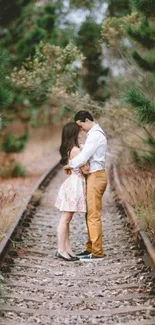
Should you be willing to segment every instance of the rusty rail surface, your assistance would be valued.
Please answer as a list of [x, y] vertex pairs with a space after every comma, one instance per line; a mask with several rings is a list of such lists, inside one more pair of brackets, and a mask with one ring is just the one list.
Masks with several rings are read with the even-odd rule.
[[15, 219], [14, 223], [12, 225], [6, 234], [5, 238], [0, 242], [0, 266], [5, 254], [9, 246], [13, 241], [14, 236], [16, 232], [17, 227], [19, 227], [25, 219], [25, 217], [29, 206], [29, 214], [31, 213], [33, 206], [34, 208], [33, 199], [34, 195], [36, 191], [40, 189], [41, 190], [49, 184], [50, 180], [54, 177], [57, 172], [61, 167], [60, 162], [59, 162], [56, 164], [42, 175], [38, 181], [35, 185], [31, 193], [32, 194], [28, 196], [25, 202], [24, 206]]
[[136, 240], [137, 244], [141, 246], [147, 254], [149, 258], [149, 261], [151, 265], [152, 269], [155, 269], [155, 250], [148, 236], [144, 230], [142, 229], [141, 228], [140, 222], [137, 217], [134, 211], [134, 210], [130, 204], [122, 200], [122, 189], [120, 180], [118, 176], [117, 169], [115, 165], [113, 165], [112, 168], [112, 175], [114, 188], [117, 200], [118, 200], [120, 206], [124, 209], [127, 216], [132, 226], [133, 226], [134, 232], [136, 235]]

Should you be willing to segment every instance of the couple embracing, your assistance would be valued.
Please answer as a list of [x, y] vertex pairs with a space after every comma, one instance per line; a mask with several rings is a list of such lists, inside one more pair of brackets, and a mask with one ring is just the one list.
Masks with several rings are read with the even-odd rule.
[[[105, 161], [107, 144], [107, 140], [104, 132], [100, 126], [95, 122], [91, 114], [87, 111], [84, 110], [79, 112], [75, 115], [74, 122], [69, 122], [63, 127], [61, 144], [60, 149], [61, 159], [61, 163], [65, 165], [64, 170], [69, 175], [60, 188], [55, 205], [62, 213], [58, 227], [57, 233], [58, 235], [58, 248], [56, 256], [66, 261], [75, 261], [79, 259], [86, 261], [102, 259], [104, 257], [104, 253], [102, 243], [102, 222], [101, 218], [102, 210], [102, 197], [106, 188], [107, 182], [105, 172]], [[69, 225], [75, 212], [81, 212], [86, 213], [86, 221], [88, 233], [88, 240], [85, 245], [86, 245], [85, 251], [75, 255], [72, 250], [69, 235]], [[79, 143], [79, 135], [81, 131], [86, 132], [86, 141], [82, 148]]]

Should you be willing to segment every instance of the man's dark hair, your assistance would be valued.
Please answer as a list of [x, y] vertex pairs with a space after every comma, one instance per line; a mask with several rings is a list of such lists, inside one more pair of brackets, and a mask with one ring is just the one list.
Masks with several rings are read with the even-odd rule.
[[82, 122], [85, 122], [86, 119], [89, 119], [90, 121], [94, 121], [93, 117], [92, 116], [88, 111], [82, 110], [80, 111], [75, 115], [74, 120], [75, 122], [79, 120]]

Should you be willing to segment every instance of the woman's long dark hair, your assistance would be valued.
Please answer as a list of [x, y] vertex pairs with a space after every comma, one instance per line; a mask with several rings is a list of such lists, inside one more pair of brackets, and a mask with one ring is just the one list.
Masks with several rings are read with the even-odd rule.
[[69, 122], [65, 125], [64, 126], [62, 132], [61, 145], [59, 150], [61, 157], [60, 163], [64, 165], [68, 163], [68, 158], [72, 149], [74, 146], [79, 147], [78, 138], [79, 130], [79, 126], [74, 122]]

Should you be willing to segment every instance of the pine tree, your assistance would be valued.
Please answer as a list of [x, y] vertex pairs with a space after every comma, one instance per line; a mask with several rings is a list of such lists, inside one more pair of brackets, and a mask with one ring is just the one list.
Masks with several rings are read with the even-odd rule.
[[108, 68], [103, 68], [102, 60], [103, 62], [101, 45], [99, 44], [100, 34], [101, 25], [96, 23], [89, 17], [88, 17], [81, 26], [78, 35], [77, 40], [77, 44], [80, 49], [85, 57], [84, 65], [84, 69], [83, 84], [86, 91], [90, 94], [93, 99], [100, 100], [105, 100], [109, 95], [105, 86], [105, 81], [108, 74], [109, 70]]
[[[36, 6], [38, 5], [33, 0], [26, 2], [26, 5], [20, 5], [20, 15], [15, 17], [13, 21], [11, 20], [9, 25], [7, 27], [7, 34], [6, 31], [3, 38], [0, 42], [3, 47], [7, 47], [10, 52], [13, 56], [14, 62], [17, 65], [21, 64], [25, 58], [29, 56], [34, 55], [36, 47], [39, 45], [40, 41], [47, 42], [47, 41], [51, 42], [52, 38], [52, 34], [54, 30], [55, 26], [56, 16], [56, 10], [57, 6], [53, 4], [49, 4], [41, 6]], [[9, 16], [8, 10], [7, 15]]]
[[[137, 48], [132, 52], [132, 56], [136, 63], [142, 70], [144, 75], [143, 79], [144, 79], [141, 83], [141, 87], [129, 87], [124, 97], [124, 101], [129, 104], [134, 108], [138, 118], [141, 123], [150, 125], [155, 126], [155, 102], [154, 98], [155, 86], [155, 32], [154, 21], [155, 5], [155, 1], [151, 0], [131, 0], [133, 9], [137, 11], [141, 16], [141, 21], [140, 25], [136, 28], [130, 25], [126, 29], [127, 33], [130, 37], [130, 40], [133, 40], [137, 42]], [[146, 162], [148, 166], [155, 166], [155, 140], [154, 136], [150, 134], [145, 142], [149, 147], [150, 153], [139, 157], [138, 154], [134, 154], [134, 158], [139, 159], [146, 167]]]

